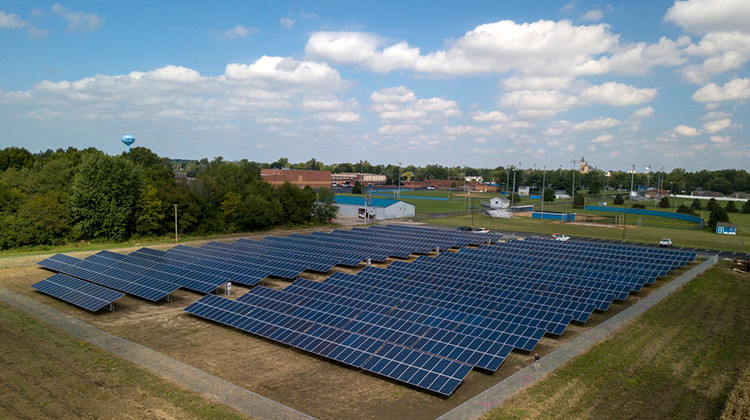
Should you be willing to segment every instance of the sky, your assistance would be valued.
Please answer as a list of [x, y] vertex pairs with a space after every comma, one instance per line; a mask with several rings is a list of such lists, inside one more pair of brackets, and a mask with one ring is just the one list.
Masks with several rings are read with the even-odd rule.
[[220, 2], [86, 1], [0, 1], [0, 147], [21, 146], [33, 152], [68, 147], [95, 147], [113, 155], [125, 149], [118, 139], [126, 132], [135, 135], [136, 143], [170, 158], [274, 161], [283, 156], [296, 163], [314, 158], [325, 163], [368, 161], [372, 163], [488, 167], [514, 165], [526, 168], [572, 168], [583, 157], [593, 166], [606, 170], [645, 170], [750, 168], [750, 4], [748, 0], [626, 1], [615, 2], [563, 1], [362, 1], [224, 1]]

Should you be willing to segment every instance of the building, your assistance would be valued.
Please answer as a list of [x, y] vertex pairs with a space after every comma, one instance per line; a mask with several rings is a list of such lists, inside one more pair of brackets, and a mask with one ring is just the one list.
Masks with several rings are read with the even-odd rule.
[[275, 186], [281, 185], [285, 182], [289, 182], [301, 188], [308, 186], [315, 189], [323, 187], [331, 187], [331, 171], [302, 170], [286, 169], [261, 169], [261, 179]]
[[716, 233], [719, 234], [732, 235], [736, 235], [736, 231], [737, 225], [734, 223], [718, 222], [716, 228]]
[[379, 220], [414, 217], [415, 213], [415, 206], [400, 200], [375, 198], [367, 200], [363, 197], [351, 196], [343, 196], [337, 195], [335, 201], [339, 208], [339, 216], [344, 217], [357, 217], [364, 218], [366, 213], [370, 217]]
[[643, 197], [644, 197], [648, 199], [654, 199], [661, 198], [667, 196], [669, 196], [669, 191], [668, 191], [662, 189], [650, 188], [644, 192], [643, 193]]
[[528, 186], [519, 186], [517, 192], [519, 196], [524, 196], [528, 197], [530, 194], [530, 187]]
[[381, 185], [386, 183], [387, 176], [383, 174], [357, 173], [331, 173], [331, 180], [332, 184], [340, 185], [352, 185], [357, 181], [364, 185]]
[[489, 200], [489, 207], [492, 209], [506, 209], [510, 207], [510, 201], [508, 198], [502, 197], [494, 197]]
[[591, 172], [591, 171], [596, 169], [596, 168], [589, 165], [586, 161], [583, 156], [581, 157], [579, 168], [579, 172], [585, 174]]

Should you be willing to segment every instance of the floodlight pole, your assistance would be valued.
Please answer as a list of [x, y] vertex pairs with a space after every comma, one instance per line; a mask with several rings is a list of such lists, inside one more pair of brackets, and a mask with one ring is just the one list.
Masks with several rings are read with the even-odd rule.
[[514, 205], [514, 198], [515, 190], [516, 172], [516, 168], [514, 165], [513, 172], [513, 187], [510, 193], [511, 195], [511, 212]]
[[400, 199], [401, 183], [401, 167], [403, 163], [404, 162], [399, 162], [399, 171], [398, 188], [398, 196]]
[[631, 170], [631, 186], [629, 196], [629, 200], [632, 201], [632, 196], [634, 184], [634, 176], [635, 170], [635, 166], [633, 163]]
[[543, 171], [543, 183], [542, 190], [541, 205], [542, 219], [544, 219], [544, 215], [543, 217], [544, 211], [545, 189], [546, 179], [546, 166], [545, 164]]
[[174, 215], [175, 235], [175, 245], [178, 241], [178, 229], [177, 214], [177, 210], [178, 204], [176, 203], [173, 204], [174, 208]]
[[570, 161], [573, 165], [573, 182], [572, 186], [571, 197], [574, 202], [575, 199], [575, 176], [576, 170], [575, 166], [576, 160], [572, 160]]

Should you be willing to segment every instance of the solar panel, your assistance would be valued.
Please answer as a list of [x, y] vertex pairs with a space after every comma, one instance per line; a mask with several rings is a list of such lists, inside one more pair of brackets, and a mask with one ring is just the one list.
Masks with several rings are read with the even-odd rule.
[[125, 295], [123, 293], [112, 290], [72, 277], [61, 274], [55, 274], [49, 278], [32, 285], [31, 287], [41, 292], [90, 311], [95, 312], [107, 306], [109, 306], [116, 300]]

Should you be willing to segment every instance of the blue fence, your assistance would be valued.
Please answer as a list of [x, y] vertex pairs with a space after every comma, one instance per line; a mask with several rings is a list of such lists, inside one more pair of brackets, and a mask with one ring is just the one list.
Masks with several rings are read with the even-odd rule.
[[[627, 211], [628, 214], [636, 214], [641, 215], [662, 217], [676, 219], [690, 222], [698, 224], [702, 224], [703, 223], [702, 219], [698, 216], [691, 215], [680, 213], [652, 210], [628, 208]], [[602, 211], [620, 213], [625, 213], [625, 208], [617, 207], [612, 207], [592, 205], [585, 206], [585, 210]]]
[[541, 213], [543, 212], [532, 212], [532, 219], [540, 219], [559, 220], [567, 222], [571, 222], [575, 221], [575, 213], [567, 213], [547, 212]]
[[[443, 201], [447, 201], [450, 199], [446, 197], [417, 196], [401, 194], [400, 198], [412, 199], [428, 200]], [[392, 194], [387, 194], [379, 193], [377, 194], [373, 193], [374, 196], [392, 198], [397, 199], [400, 197], [395, 196]]]

